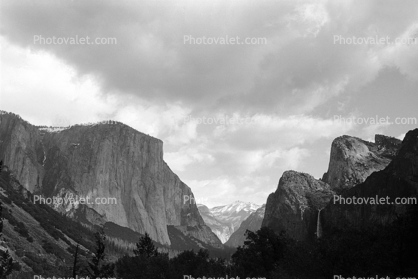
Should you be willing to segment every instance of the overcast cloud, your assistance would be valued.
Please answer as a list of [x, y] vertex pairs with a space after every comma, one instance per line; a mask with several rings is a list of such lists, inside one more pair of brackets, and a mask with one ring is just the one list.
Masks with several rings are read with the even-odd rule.
[[[164, 141], [165, 159], [174, 171], [191, 187], [197, 198], [210, 206], [225, 204], [238, 199], [262, 204], [275, 188], [283, 171], [290, 169], [307, 172], [319, 178], [327, 168], [331, 143], [336, 136], [348, 134], [371, 140], [377, 132], [400, 137], [418, 124], [401, 125], [385, 124], [342, 125], [334, 120], [336, 114], [345, 117], [390, 117], [392, 121], [398, 117], [417, 117], [418, 43], [368, 44], [334, 44], [335, 38], [387, 38], [392, 42], [397, 38], [408, 40], [418, 35], [418, 3], [414, 1], [366, 1], [223, 1], [115, 1], [111, 0], [67, 1], [1, 1], [1, 78], [0, 109], [15, 112], [32, 123], [47, 125], [64, 125], [110, 119], [118, 120]], [[186, 36], [199, 37], [216, 37], [265, 38], [265, 44], [243, 45], [196, 45], [183, 43]], [[40, 44], [33, 41], [40, 37], [95, 37], [115, 38], [118, 44], [100, 45]], [[233, 117], [234, 123], [224, 121]]]

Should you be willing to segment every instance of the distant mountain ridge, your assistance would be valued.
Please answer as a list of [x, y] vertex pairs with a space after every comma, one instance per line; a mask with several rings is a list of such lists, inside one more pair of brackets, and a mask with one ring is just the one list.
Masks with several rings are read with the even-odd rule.
[[225, 245], [229, 246], [234, 247], [242, 246], [243, 245], [246, 238], [245, 234], [247, 230], [254, 232], [258, 231], [261, 228], [265, 213], [265, 204], [264, 204], [254, 212], [247, 218], [242, 222], [238, 229], [233, 232], [235, 233], [233, 233], [225, 244]]
[[208, 207], [204, 205], [198, 204], [198, 208], [205, 222], [218, 237], [221, 241], [223, 243], [227, 242], [230, 237], [239, 227], [244, 220], [258, 209], [260, 208], [260, 206], [250, 202], [236, 201], [228, 205], [214, 207], [209, 209]]
[[211, 212], [216, 216], [225, 216], [226, 214], [233, 215], [235, 214], [238, 215], [242, 212], [248, 212], [257, 210], [260, 206], [250, 202], [244, 202], [237, 200], [231, 204], [222, 206], [217, 206], [210, 209]]

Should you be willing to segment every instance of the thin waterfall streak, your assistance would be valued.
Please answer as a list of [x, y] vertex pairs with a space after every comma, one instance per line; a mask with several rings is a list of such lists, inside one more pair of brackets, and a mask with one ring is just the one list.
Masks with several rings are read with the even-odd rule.
[[317, 225], [317, 233], [316, 231], [317, 238], [321, 238], [322, 236], [322, 230], [320, 217], [320, 213], [322, 209], [320, 209], [318, 210]]

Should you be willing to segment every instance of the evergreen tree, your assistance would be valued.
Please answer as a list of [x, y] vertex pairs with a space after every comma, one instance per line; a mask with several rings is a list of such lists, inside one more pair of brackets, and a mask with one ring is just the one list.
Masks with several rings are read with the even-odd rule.
[[139, 239], [138, 243], [136, 243], [136, 250], [135, 248], [133, 252], [134, 252], [135, 256], [144, 256], [147, 258], [155, 257], [159, 254], [158, 250], [153, 243], [151, 238], [149, 237], [148, 233], [145, 233], [145, 235]]
[[79, 244], [77, 244], [74, 256], [73, 268], [73, 272], [72, 274], [73, 278], [76, 278], [77, 265], [78, 257]]
[[91, 260], [88, 264], [87, 270], [89, 275], [93, 278], [104, 277], [109, 277], [113, 276], [114, 265], [106, 262], [105, 243], [106, 237], [104, 232], [102, 228], [101, 230], [95, 233], [96, 245], [96, 252]]
[[8, 250], [5, 251], [1, 259], [0, 276], [1, 279], [6, 279], [8, 275], [10, 275], [13, 270], [14, 262], [11, 256], [10, 255]]
[[146, 232], [145, 235], [139, 238], [139, 240], [133, 252], [135, 256], [133, 257], [126, 256], [118, 260], [116, 265], [118, 276], [125, 279], [135, 279], [158, 278], [169, 278], [169, 259], [167, 254], [159, 253], [152, 240]]
[[246, 235], [247, 239], [242, 247], [238, 247], [236, 252], [232, 257], [232, 261], [238, 275], [245, 277], [258, 276], [268, 277], [270, 273], [274, 270], [277, 264], [283, 259], [285, 250], [287, 245], [284, 235], [277, 236], [270, 228], [263, 227], [256, 232], [254, 232], [247, 230]]
[[[0, 268], [0, 279], [3, 279], [10, 275], [13, 270], [14, 262], [11, 256], [10, 255], [8, 250], [7, 250], [2, 254], [0, 262], [1, 265]], [[2, 211], [3, 209], [1, 201], [0, 204], [0, 240], [2, 240], [3, 222]]]

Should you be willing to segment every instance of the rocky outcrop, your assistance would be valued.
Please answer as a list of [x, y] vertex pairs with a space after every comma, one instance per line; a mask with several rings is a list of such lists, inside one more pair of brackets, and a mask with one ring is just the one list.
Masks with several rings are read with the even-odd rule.
[[33, 191], [43, 176], [42, 162], [43, 158], [42, 149], [42, 144], [40, 141], [40, 131], [36, 128], [16, 115], [7, 113], [0, 111], [0, 155], [4, 162], [13, 170], [20, 181], [28, 190]]
[[[121, 123], [112, 121], [88, 125], [77, 125], [63, 129], [51, 129], [35, 127], [12, 114], [2, 113], [0, 117], [0, 158], [4, 158], [5, 163], [15, 172], [17, 177], [28, 190], [50, 197], [67, 195], [71, 193], [79, 197], [88, 198], [93, 202], [97, 198], [110, 198], [109, 203], [105, 204], [92, 203], [86, 206], [98, 214], [89, 213], [85, 218], [102, 222], [112, 222], [140, 233], [148, 232], [153, 239], [163, 244], [170, 245], [167, 226], [171, 225], [181, 229], [185, 227], [192, 231], [193, 236], [204, 242], [220, 246], [220, 242], [205, 224], [194, 203], [183, 203], [184, 196], [194, 197], [191, 189], [174, 174], [163, 160], [163, 141], [139, 132]], [[57, 206], [57, 210], [74, 215], [74, 211], [79, 212], [80, 203]]]
[[397, 153], [399, 149], [401, 141], [397, 139], [380, 135], [375, 135], [375, 143], [365, 141], [356, 137], [346, 136], [339, 137], [334, 140], [332, 144], [328, 171], [324, 175], [322, 180], [330, 185], [333, 190], [337, 192], [341, 192], [351, 188], [356, 185], [363, 182], [374, 172], [384, 169], [390, 162]]
[[[0, 202], [2, 209], [2, 236], [0, 242], [0, 254], [7, 249], [15, 262], [19, 263], [19, 268], [6, 278], [33, 278], [35, 274], [44, 274], [46, 270], [67, 266], [69, 261], [73, 257], [74, 245], [80, 244], [80, 248], [79, 261], [86, 261], [86, 255], [90, 255], [93, 251], [87, 250], [94, 247], [94, 240], [92, 232], [79, 223], [71, 220], [49, 208], [30, 202], [28, 198], [30, 194], [9, 172], [7, 167], [2, 173], [0, 170]], [[38, 259], [42, 259], [42, 264], [28, 259], [29, 258]], [[54, 254], [49, 248], [54, 246]]]
[[258, 209], [254, 212], [246, 219], [242, 222], [240, 226], [231, 236], [225, 244], [225, 245], [229, 246], [234, 247], [242, 246], [243, 245], [246, 238], [245, 234], [247, 230], [255, 232], [261, 228], [262, 222], [264, 217], [266, 204], [265, 206], [265, 204]]
[[[340, 228], [349, 227], [361, 229], [378, 224], [385, 225], [393, 221], [398, 216], [404, 213], [412, 206], [411, 203], [416, 203], [418, 195], [418, 129], [407, 133], [396, 156], [388, 166], [383, 170], [372, 174], [362, 183], [348, 190], [341, 194], [341, 201], [331, 202], [323, 211], [324, 227], [330, 229], [334, 227]], [[395, 204], [397, 198], [407, 202], [408, 197], [413, 199], [408, 202], [411, 204]], [[343, 204], [342, 199], [351, 199], [351, 204]], [[364, 198], [360, 205], [357, 198]], [[354, 196], [357, 200], [355, 205], [353, 201]], [[384, 203], [380, 198], [385, 199]], [[364, 199], [368, 199], [367, 204]], [[389, 200], [389, 204], [385, 201]]]
[[294, 171], [285, 171], [280, 179], [276, 192], [269, 195], [266, 206], [264, 219], [261, 226], [266, 226], [278, 233], [285, 231], [291, 237], [298, 240], [304, 240], [313, 238], [318, 230], [317, 226], [318, 212], [327, 205], [333, 195], [329, 185], [315, 178], [308, 174]]
[[234, 203], [227, 205], [214, 207], [210, 209], [203, 205], [198, 205], [199, 210], [205, 222], [218, 237], [221, 241], [223, 243], [227, 242], [230, 237], [239, 227], [243, 221], [261, 206], [248, 202], [236, 201]]
[[[267, 202], [263, 225], [273, 228], [276, 232], [285, 231], [292, 237], [299, 240], [309, 239], [313, 237], [319, 238], [323, 236], [324, 227], [328, 228], [337, 226], [341, 227], [350, 223], [357, 225], [369, 223], [374, 218], [380, 219], [381, 223], [394, 218], [395, 214], [382, 213], [375, 215], [379, 210], [386, 210], [372, 207], [350, 207], [331, 205], [334, 195], [371, 195], [382, 194], [384, 190], [376, 185], [382, 183], [385, 178], [380, 182], [367, 182], [379, 177], [383, 177], [387, 170], [400, 156], [401, 140], [381, 135], [375, 135], [375, 143], [365, 141], [355, 137], [345, 136], [336, 138], [332, 144], [328, 172], [324, 174], [322, 181], [318, 181], [309, 175], [292, 172], [285, 172], [280, 180], [278, 188], [275, 193], [270, 195]], [[406, 192], [410, 194], [412, 190], [408, 186]], [[370, 183], [375, 185], [362, 188]], [[400, 192], [394, 191], [399, 195], [402, 191]], [[346, 220], [348, 217], [351, 221]]]

